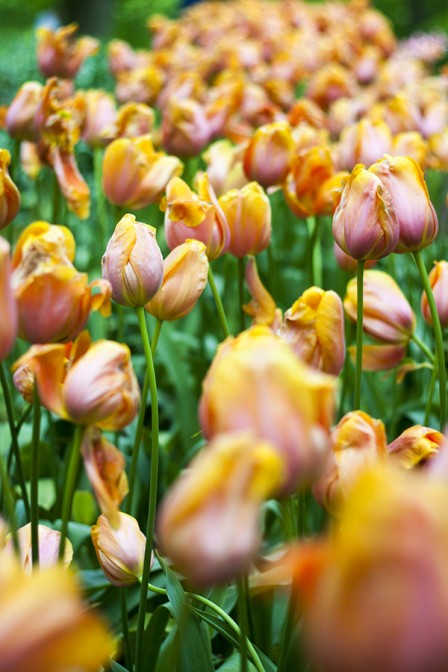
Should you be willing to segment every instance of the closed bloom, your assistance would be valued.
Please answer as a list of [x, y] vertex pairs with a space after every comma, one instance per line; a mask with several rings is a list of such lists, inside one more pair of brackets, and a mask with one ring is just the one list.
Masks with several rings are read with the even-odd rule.
[[16, 301], [13, 294], [9, 245], [4, 239], [0, 237], [0, 311], [2, 318], [0, 321], [0, 360], [4, 359], [11, 350], [16, 338], [18, 326], [18, 317]]
[[11, 158], [10, 153], [6, 150], [0, 148], [0, 230], [4, 228], [14, 220], [17, 215], [20, 208], [21, 200], [19, 191], [9, 175], [8, 167], [10, 164]]
[[437, 235], [438, 229], [438, 221], [436, 213], [430, 200], [422, 169], [417, 162], [409, 157], [386, 155], [384, 159], [379, 161], [370, 167], [369, 171], [378, 176], [384, 186], [390, 194], [393, 207], [399, 227], [399, 237], [395, 252], [410, 252], [422, 249], [431, 243]]
[[6, 115], [6, 130], [13, 139], [28, 140], [33, 142], [37, 140], [37, 132], [34, 121], [35, 115], [42, 100], [44, 88], [39, 82], [30, 81], [22, 85], [9, 106]]
[[397, 464], [405, 469], [410, 469], [423, 466], [438, 455], [439, 451], [444, 445], [445, 438], [443, 434], [438, 431], [431, 428], [420, 425], [416, 425], [407, 429], [403, 432], [391, 443], [386, 447], [390, 456]]
[[332, 421], [334, 402], [334, 378], [309, 368], [293, 353], [289, 346], [271, 332], [267, 327], [256, 326], [240, 334], [236, 339], [229, 338], [220, 346], [203, 383], [203, 391], [199, 408], [200, 422], [206, 438], [210, 439], [223, 432], [250, 430], [259, 438], [273, 443], [284, 461], [286, 466], [282, 492], [291, 492], [313, 480], [319, 472], [326, 457], [327, 445], [327, 432]]
[[100, 147], [107, 143], [104, 136], [104, 132], [110, 125], [114, 123], [117, 113], [114, 99], [111, 95], [102, 90], [91, 89], [83, 92], [83, 98], [85, 105], [85, 117], [82, 132], [82, 137], [86, 143], [93, 147]]
[[314, 485], [312, 491], [315, 498], [323, 507], [330, 511], [336, 511], [344, 500], [363, 470], [376, 464], [387, 457], [386, 445], [387, 440], [383, 421], [375, 419], [361, 411], [353, 411], [344, 416], [330, 434], [331, 448], [324, 472]]
[[194, 308], [206, 285], [208, 275], [209, 263], [204, 243], [197, 240], [189, 240], [174, 248], [163, 262], [163, 279], [161, 287], [154, 297], [145, 306], [145, 310], [159, 320], [168, 321], [180, 319], [188, 314]]
[[189, 157], [198, 155], [210, 141], [213, 134], [213, 126], [208, 118], [204, 106], [192, 99], [177, 100], [173, 98], [166, 107], [163, 114], [161, 130], [162, 134], [161, 141], [164, 149], [170, 153], [182, 157]]
[[37, 58], [40, 70], [45, 77], [50, 77], [54, 76], [71, 79], [75, 77], [85, 59], [97, 52], [99, 48], [99, 43], [95, 38], [87, 37], [76, 39], [75, 35], [78, 29], [77, 25], [73, 23], [53, 31], [44, 27], [39, 28], [37, 32]]
[[135, 584], [142, 575], [146, 541], [146, 537], [141, 531], [135, 518], [122, 512], [117, 512], [117, 524], [113, 526], [105, 515], [100, 515], [96, 525], [91, 528], [91, 535], [99, 563], [109, 582], [116, 586], [125, 586]]
[[271, 208], [269, 199], [263, 189], [255, 182], [251, 182], [239, 190], [234, 189], [221, 196], [218, 201], [226, 217], [230, 231], [230, 239], [229, 246], [227, 251], [239, 258], [249, 255], [258, 254], [269, 246], [271, 235]]
[[261, 503], [276, 492], [281, 482], [283, 465], [280, 457], [269, 443], [258, 439], [249, 433], [223, 434], [199, 452], [189, 467], [175, 483], [163, 502], [159, 512], [157, 528], [162, 549], [195, 585], [204, 586], [241, 576], [247, 569], [260, 544], [261, 539], [259, 519]]
[[413, 159], [415, 161], [423, 168], [426, 166], [426, 159], [428, 152], [428, 143], [423, 138], [420, 133], [411, 131], [400, 133], [394, 136], [392, 146], [390, 153], [393, 156], [406, 156]]
[[265, 188], [283, 182], [289, 170], [294, 151], [294, 143], [290, 126], [285, 122], [277, 122], [260, 127], [256, 130], [249, 142], [244, 155], [244, 170], [247, 177], [259, 183]]
[[302, 150], [292, 161], [290, 174], [283, 188], [286, 202], [296, 216], [304, 218], [316, 213], [316, 202], [318, 193], [325, 182], [333, 176], [334, 170], [330, 152], [327, 147], [317, 146]]
[[[61, 532], [40, 524], [38, 526], [39, 552], [39, 568], [55, 566], [59, 561], [59, 549], [61, 537]], [[20, 560], [23, 568], [26, 574], [29, 575], [33, 572], [32, 557], [31, 522], [17, 530]], [[64, 552], [63, 565], [67, 568], [70, 564], [73, 557], [73, 548], [71, 543], [67, 538]], [[14, 547], [11, 535], [8, 535], [8, 540], [4, 551], [14, 555]]]
[[317, 287], [308, 288], [285, 314], [279, 334], [302, 360], [311, 366], [329, 374], [338, 375], [344, 366], [345, 354], [344, 317], [342, 302], [339, 296], [333, 291], [325, 291]]
[[[434, 267], [429, 274], [429, 279], [441, 325], [445, 329], [448, 325], [448, 262], [444, 261], [434, 262]], [[432, 325], [432, 319], [426, 295], [423, 291], [421, 302], [421, 311], [426, 322]]]
[[336, 149], [338, 167], [342, 170], [352, 170], [358, 163], [369, 165], [382, 157], [385, 153], [390, 151], [392, 146], [392, 134], [390, 129], [387, 124], [382, 121], [365, 118], [358, 122], [345, 128], [342, 132], [341, 137]]
[[198, 194], [194, 193], [184, 181], [179, 178], [175, 178], [168, 184], [166, 192], [166, 204], [164, 201], [161, 206], [165, 211], [165, 233], [167, 244], [171, 250], [189, 239], [197, 239], [206, 245], [208, 259], [212, 260], [221, 256], [227, 251], [230, 238], [230, 234], [227, 220], [205, 172], [198, 180], [197, 188]]
[[218, 197], [232, 189], [241, 189], [248, 181], [244, 173], [242, 161], [243, 150], [243, 146], [235, 146], [227, 140], [218, 140], [209, 146], [206, 152], [203, 153], [203, 157], [206, 163], [206, 170], [212, 186]]
[[146, 304], [157, 292], [161, 285], [163, 277], [163, 258], [156, 239], [156, 230], [152, 227], [136, 221], [136, 217], [127, 213], [118, 223], [108, 244], [102, 260], [102, 276], [112, 284], [112, 297], [118, 304], [136, 307], [140, 307]]
[[0, 632], [0, 672], [26, 672], [30, 670], [50, 672], [69, 672], [76, 669], [85, 672], [96, 672], [102, 664], [106, 666], [115, 649], [113, 638], [97, 615], [91, 612], [82, 600], [80, 588], [72, 573], [59, 566], [37, 570], [29, 575], [25, 574], [19, 562], [13, 560], [5, 553], [0, 560], [0, 621], [2, 625]]
[[146, 135], [136, 138], [120, 138], [111, 143], [106, 150], [103, 162], [103, 188], [106, 196], [110, 202], [116, 205], [133, 210], [143, 208], [159, 199], [163, 193], [170, 179], [182, 173], [182, 163], [177, 157], [169, 156], [155, 150], [150, 135]]
[[391, 195], [376, 175], [359, 164], [354, 168], [345, 185], [340, 201], [333, 218], [333, 234], [337, 244], [347, 254], [357, 260], [376, 259], [382, 258], [395, 250], [399, 235], [399, 227], [393, 208]]

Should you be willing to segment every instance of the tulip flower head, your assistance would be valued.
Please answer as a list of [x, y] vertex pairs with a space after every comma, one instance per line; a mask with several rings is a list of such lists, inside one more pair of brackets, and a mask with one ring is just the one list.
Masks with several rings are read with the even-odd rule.
[[0, 312], [2, 316], [0, 323], [0, 360], [4, 359], [10, 352], [16, 338], [18, 326], [18, 316], [17, 307], [13, 292], [10, 253], [9, 245], [6, 240], [0, 237]]
[[239, 258], [249, 255], [255, 255], [267, 248], [270, 243], [271, 233], [271, 208], [269, 199], [262, 188], [256, 182], [251, 182], [239, 190], [235, 189], [229, 191], [218, 199], [220, 205], [227, 220], [230, 231], [230, 239], [228, 252]]
[[0, 148], [0, 230], [4, 228], [14, 220], [17, 215], [20, 208], [21, 201], [20, 194], [16, 186], [10, 177], [8, 167], [11, 161], [10, 153], [6, 150]]
[[[39, 568], [48, 567], [57, 565], [59, 561], [59, 549], [61, 537], [61, 532], [40, 524], [38, 526], [39, 550]], [[29, 575], [33, 572], [32, 558], [31, 522], [17, 530], [20, 559], [25, 574]], [[73, 548], [71, 543], [67, 538], [64, 552], [63, 565], [67, 568], [70, 564], [73, 557]], [[14, 545], [10, 534], [4, 551], [14, 555]]]
[[415, 425], [407, 429], [403, 432], [391, 443], [387, 447], [388, 453], [394, 462], [405, 469], [410, 469], [424, 466], [438, 455], [441, 448], [444, 447], [445, 440], [444, 435], [440, 432], [431, 428], [420, 425]]
[[244, 157], [244, 172], [249, 179], [257, 182], [265, 188], [283, 182], [289, 170], [294, 150], [294, 143], [290, 126], [285, 122], [276, 122], [258, 128], [253, 135], [246, 149]]
[[71, 79], [75, 77], [85, 59], [97, 52], [100, 46], [96, 39], [89, 37], [84, 37], [77, 40], [75, 35], [79, 27], [73, 23], [53, 31], [44, 27], [38, 29], [37, 57], [40, 70], [45, 77], [50, 77], [54, 76]]

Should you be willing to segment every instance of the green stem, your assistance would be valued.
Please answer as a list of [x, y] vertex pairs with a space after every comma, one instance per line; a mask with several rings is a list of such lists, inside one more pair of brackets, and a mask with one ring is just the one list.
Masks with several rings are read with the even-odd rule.
[[363, 325], [363, 293], [364, 260], [359, 260], [357, 266], [357, 312], [356, 335], [356, 361], [355, 374], [354, 397], [354, 410], [360, 410], [361, 386], [362, 364]]
[[103, 254], [106, 248], [108, 240], [107, 223], [107, 215], [106, 204], [102, 187], [102, 174], [103, 152], [102, 147], [96, 147], [93, 152], [94, 160], [94, 169], [95, 185], [98, 223], [101, 241], [101, 255]]
[[76, 425], [75, 431], [71, 447], [69, 459], [65, 476], [63, 491], [63, 497], [61, 515], [62, 522], [61, 529], [61, 536], [59, 550], [59, 559], [62, 560], [64, 556], [69, 520], [71, 513], [73, 498], [75, 490], [78, 471], [81, 455], [81, 444], [83, 439], [85, 428], [83, 425]]
[[227, 338], [230, 334], [226, 316], [221, 299], [221, 298], [217, 289], [214, 277], [212, 270], [210, 265], [209, 269], [208, 276], [209, 283], [213, 296], [218, 314], [219, 319], [222, 331], [224, 338]]
[[298, 505], [297, 529], [298, 537], [301, 538], [305, 537], [306, 533], [306, 493], [302, 491], [297, 495]]
[[39, 563], [39, 542], [38, 527], [39, 519], [38, 498], [39, 476], [39, 457], [40, 437], [41, 415], [41, 407], [36, 382], [34, 383], [34, 407], [32, 437], [31, 466], [30, 501], [31, 505], [31, 540], [32, 562], [32, 567], [38, 567]]
[[4, 363], [0, 361], [0, 381], [3, 393], [10, 431], [12, 447], [16, 462], [17, 473], [26, 512], [29, 521], [31, 517], [31, 512], [28, 494], [26, 488], [20, 449], [18, 443], [14, 415], [14, 410], [9, 388], [4, 369]]
[[310, 230], [309, 249], [310, 271], [310, 280], [311, 286], [315, 286], [322, 287], [322, 254], [320, 242], [321, 219], [317, 216], [308, 218], [308, 222]]
[[121, 617], [122, 625], [123, 638], [125, 658], [126, 664], [129, 672], [132, 672], [133, 668], [132, 651], [130, 640], [128, 617], [127, 596], [127, 589], [128, 588], [124, 587], [119, 588], [120, 594]]
[[[132, 514], [132, 508], [135, 485], [137, 470], [139, 454], [142, 441], [145, 415], [150, 382], [149, 370], [147, 369], [145, 373], [144, 381], [141, 398], [141, 402], [137, 426], [134, 440], [129, 479], [129, 489], [125, 509], [126, 513]], [[162, 326], [163, 321], [157, 319], [154, 331], [151, 347], [152, 354], [154, 357]]]
[[291, 587], [291, 591], [288, 603], [287, 614], [283, 630], [277, 668], [277, 672], [285, 672], [291, 640], [293, 630], [296, 619], [296, 600], [294, 586], [292, 583]]
[[[145, 317], [145, 312], [143, 307], [136, 308], [144, 350], [149, 378], [149, 383], [151, 399], [151, 465], [146, 542], [142, 578], [142, 583], [146, 586], [149, 578], [154, 534], [154, 530], [157, 499], [158, 465], [159, 441], [159, 423], [157, 389], [155, 371], [150, 342]], [[141, 590], [137, 623], [136, 644], [136, 672], [143, 672], [143, 648], [147, 595], [147, 590]]]
[[247, 613], [247, 599], [244, 578], [239, 579], [237, 584], [238, 594], [238, 616], [240, 627], [240, 672], [248, 672], [247, 645], [248, 622]]
[[413, 254], [419, 272], [427, 299], [431, 314], [433, 325], [435, 340], [439, 381], [440, 407], [440, 430], [444, 433], [446, 422], [446, 374], [443, 335], [437, 308], [432, 291], [423, 258], [420, 251], [415, 251]]
[[434, 355], [425, 343], [414, 333], [411, 337], [411, 339], [422, 351], [428, 358], [433, 364], [435, 361], [435, 357]]
[[0, 482], [2, 486], [3, 496], [8, 513], [8, 520], [14, 547], [17, 554], [19, 553], [19, 544], [17, 532], [17, 519], [15, 509], [15, 503], [14, 496], [11, 490], [9, 480], [1, 456], [0, 458]]
[[[33, 409], [33, 405], [31, 403], [25, 407], [19, 419], [15, 425], [16, 439], [18, 443], [19, 434], [22, 426], [28, 419]], [[10, 447], [8, 454], [6, 469], [7, 469], [7, 474], [10, 474], [12, 461], [14, 454], [13, 445], [12, 441]]]
[[432, 370], [429, 389], [428, 391], [427, 404], [426, 402], [424, 421], [424, 426], [428, 426], [432, 405], [433, 396], [437, 377], [437, 368], [435, 365]]
[[239, 307], [240, 331], [245, 331], [245, 314], [243, 309], [244, 301], [244, 292], [245, 270], [245, 259], [246, 258], [242, 257], [238, 259], [238, 285]]
[[53, 190], [52, 213], [52, 224], [60, 224], [59, 220], [61, 207], [61, 193], [58, 181], [55, 173], [53, 171]]

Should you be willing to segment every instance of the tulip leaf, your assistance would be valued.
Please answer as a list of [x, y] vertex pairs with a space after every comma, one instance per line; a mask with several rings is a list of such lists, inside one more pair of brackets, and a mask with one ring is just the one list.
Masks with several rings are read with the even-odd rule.
[[[218, 672], [240, 672], [241, 668], [241, 657], [239, 651], [234, 651], [230, 657], [218, 668]], [[252, 663], [248, 660], [248, 672], [254, 672], [256, 669]]]
[[191, 612], [188, 599], [178, 579], [172, 570], [165, 566], [166, 578], [166, 585], [168, 596], [178, 628], [179, 639], [180, 671], [185, 672], [213, 672], [214, 668], [211, 659], [210, 642], [205, 629], [201, 624], [196, 614]]
[[129, 672], [127, 668], [124, 667], [115, 661], [110, 661], [109, 667], [110, 667], [111, 672]]
[[143, 667], [146, 672], [154, 672], [156, 668], [159, 652], [165, 637], [166, 626], [170, 617], [170, 612], [163, 604], [155, 609], [151, 616], [148, 624], [145, 630], [143, 656]]

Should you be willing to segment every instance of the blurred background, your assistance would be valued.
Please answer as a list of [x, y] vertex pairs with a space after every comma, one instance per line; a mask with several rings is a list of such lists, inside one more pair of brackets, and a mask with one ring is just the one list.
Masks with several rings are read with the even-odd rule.
[[[28, 79], [40, 79], [35, 63], [35, 52], [34, 31], [39, 24], [58, 25], [75, 21], [80, 24], [81, 32], [101, 38], [106, 41], [114, 37], [126, 40], [136, 47], [147, 47], [149, 43], [145, 20], [152, 14], [163, 13], [171, 17], [177, 17], [184, 6], [193, 4], [192, 0], [20, 0], [0, 0], [0, 105], [9, 103], [19, 85]], [[373, 5], [390, 18], [398, 37], [406, 37], [415, 32], [432, 30], [448, 32], [448, 4], [446, 0], [372, 0]], [[105, 75], [101, 57], [88, 60], [85, 67], [96, 68]], [[91, 71], [85, 75], [90, 86], [96, 78]], [[98, 85], [107, 87], [107, 81]]]

